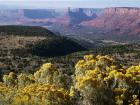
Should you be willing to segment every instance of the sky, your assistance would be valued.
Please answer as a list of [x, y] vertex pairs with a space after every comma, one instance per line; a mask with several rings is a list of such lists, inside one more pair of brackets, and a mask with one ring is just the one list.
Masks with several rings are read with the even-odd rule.
[[79, 8], [77, 7], [88, 8], [98, 8], [115, 7], [140, 7], [140, 0], [0, 0], [0, 8], [38, 8], [42, 9], [43, 8], [62, 8], [71, 7], [75, 8], [75, 7]]

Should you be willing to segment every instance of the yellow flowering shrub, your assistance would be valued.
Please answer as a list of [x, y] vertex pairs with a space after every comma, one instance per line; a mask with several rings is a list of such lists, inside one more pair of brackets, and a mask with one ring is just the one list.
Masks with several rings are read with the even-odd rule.
[[10, 72], [9, 75], [4, 75], [3, 78], [4, 84], [9, 87], [15, 87], [17, 84], [16, 74], [12, 72]]
[[40, 84], [37, 83], [33, 84], [27, 86], [22, 89], [18, 89], [16, 94], [13, 99], [13, 103], [11, 104], [16, 105], [70, 105], [70, 97], [68, 93], [69, 92], [67, 92], [62, 88], [57, 88], [56, 86], [45, 84]]
[[14, 95], [14, 90], [6, 86], [4, 85], [6, 84], [0, 83], [0, 104], [3, 105], [8, 105], [11, 103], [9, 102], [13, 100], [12, 99]]
[[[3, 82], [0, 82], [0, 105], [140, 105], [140, 65], [136, 66], [133, 66], [126, 68], [117, 64], [116, 63], [114, 59], [109, 56], [105, 56], [97, 55], [98, 56], [90, 55], [85, 55], [83, 59], [78, 62], [75, 66], [75, 70], [74, 75], [68, 78], [66, 74], [62, 74], [56, 67], [56, 66], [50, 63], [46, 63], [42, 65], [40, 69], [33, 74], [28, 75], [23, 73], [19, 74], [14, 74], [16, 73], [11, 72], [7, 75], [3, 75]], [[72, 79], [73, 79], [73, 83], [72, 85], [68, 82]]]
[[17, 76], [18, 82], [18, 88], [21, 87], [26, 87], [24, 86], [29, 85], [35, 82], [34, 77], [32, 77], [32, 75], [27, 76], [26, 74], [21, 73], [21, 74]]
[[55, 71], [56, 72], [58, 72], [56, 68], [53, 64], [49, 63], [45, 63], [47, 64], [43, 64], [40, 69], [39, 71], [38, 69], [38, 71], [34, 73], [35, 80], [38, 82], [46, 83], [51, 84], [53, 83], [53, 79]]
[[[109, 105], [115, 104], [120, 105], [129, 104], [133, 103], [135, 105], [134, 103], [138, 104], [140, 102], [138, 101], [140, 97], [136, 99], [136, 101], [133, 100], [130, 96], [134, 94], [139, 95], [140, 87], [140, 65], [136, 66], [129, 67], [128, 69], [124, 69], [124, 68], [119, 66], [115, 63], [114, 59], [108, 56], [99, 56], [101, 55], [96, 56], [90, 55], [86, 55], [83, 60], [81, 60], [76, 64], [75, 69], [76, 67], [75, 76], [75, 86], [74, 84], [76, 90], [80, 91], [82, 97], [84, 98], [83, 103], [85, 105], [88, 103], [89, 104], [98, 103], [103, 104], [107, 101], [111, 103], [105, 103]], [[109, 93], [106, 94], [104, 91], [106, 90], [107, 92], [109, 89]], [[105, 97], [109, 97], [105, 99], [100, 97]], [[103, 94], [98, 94], [101, 92]], [[100, 98], [98, 99], [99, 96]], [[112, 99], [114, 100], [109, 100]]]
[[56, 66], [50, 63], [46, 63], [42, 65], [40, 69], [36, 72], [34, 74], [35, 81], [39, 83], [43, 83], [51, 85], [55, 85], [59, 87], [64, 87], [64, 88], [68, 86], [66, 86], [67, 84], [67, 79], [64, 74], [61, 74], [56, 67]]

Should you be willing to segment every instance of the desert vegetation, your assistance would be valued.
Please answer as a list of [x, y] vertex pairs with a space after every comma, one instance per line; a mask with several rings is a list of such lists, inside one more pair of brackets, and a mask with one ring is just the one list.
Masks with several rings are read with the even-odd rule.
[[103, 44], [101, 40], [96, 41], [97, 46], [90, 48], [85, 46], [85, 42], [75, 42], [78, 40], [74, 40], [67, 38], [55, 35], [43, 28], [38, 27], [16, 26], [7, 26], [3, 27], [0, 27], [0, 92], [0, 105], [130, 105], [140, 105], [140, 93], [139, 95], [140, 87], [140, 67], [139, 63], [140, 59], [140, 48], [138, 43], [128, 43], [122, 44], [118, 43], [112, 44]]
[[[48, 30], [44, 28], [36, 26], [0, 26], [0, 70], [1, 74], [10, 73], [8, 72], [13, 71], [17, 73], [24, 73], [24, 72], [28, 73], [32, 73], [37, 70], [39, 66], [48, 60], [49, 60], [50, 57], [66, 55], [77, 51], [85, 50], [86, 49], [77, 43], [67, 38], [64, 38], [60, 36], [57, 36]], [[26, 70], [23, 69], [26, 67]]]
[[11, 72], [7, 75], [3, 75], [3, 79], [0, 83], [0, 104], [5, 105], [130, 105], [128, 104], [136, 105], [140, 105], [140, 96], [139, 92], [140, 88], [139, 83], [140, 85], [140, 65], [127, 67], [121, 64], [117, 64], [115, 60], [111, 57], [106, 55], [105, 56], [97, 55], [98, 56], [90, 55], [85, 55], [83, 59], [79, 60], [75, 65], [74, 73], [69, 77], [62, 73], [54, 64], [50, 63], [44, 63], [40, 68], [40, 69], [32, 74], [26, 74], [22, 73], [18, 74]]

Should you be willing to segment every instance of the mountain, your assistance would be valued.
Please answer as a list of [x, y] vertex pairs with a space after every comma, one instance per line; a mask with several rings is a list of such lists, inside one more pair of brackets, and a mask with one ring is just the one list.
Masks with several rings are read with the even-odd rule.
[[[50, 27], [55, 31], [59, 31], [60, 33], [69, 30], [69, 29], [72, 30], [71, 34], [72, 33], [76, 35], [77, 33], [78, 32], [74, 32], [73, 29], [80, 29], [77, 31], [81, 31], [80, 35], [81, 34], [84, 27], [85, 31], [86, 32], [90, 30], [86, 30], [87, 28], [93, 29], [89, 32], [93, 33], [97, 33], [115, 35], [137, 35], [137, 37], [140, 33], [140, 8], [119, 7], [116, 8], [114, 7], [115, 8], [96, 9], [92, 8], [75, 8], [55, 9], [27, 9], [7, 10], [0, 10], [0, 24], [3, 25], [7, 24], [24, 25], [30, 25], [45, 26]], [[67, 27], [67, 29], [65, 30], [61, 30], [63, 27]], [[56, 29], [59, 27], [60, 27], [58, 30]], [[95, 29], [99, 31], [94, 31]]]
[[91, 8], [91, 10], [89, 9], [90, 10], [80, 8], [78, 9], [71, 9], [73, 10], [69, 9], [67, 14], [68, 18], [69, 16], [70, 22], [69, 24], [74, 25], [78, 25], [83, 21], [88, 21], [93, 19], [97, 17], [97, 16]]
[[140, 8], [106, 8], [106, 10], [105, 8], [99, 16], [95, 19], [88, 21], [84, 21], [80, 24], [83, 26], [94, 27], [101, 29], [104, 29], [104, 32], [107, 33], [112, 33], [122, 35], [122, 34], [129, 35], [140, 35]]
[[66, 9], [25, 9], [9, 10], [0, 10], [0, 16], [1, 22], [0, 24], [38, 24], [54, 24], [71, 25], [77, 25], [81, 23], [82, 21], [89, 20], [96, 18], [96, 13], [99, 12], [95, 10], [97, 9], [91, 9], [75, 8], [68, 8]]
[[0, 48], [2, 51], [6, 51], [3, 49], [12, 50], [13, 53], [14, 51], [14, 54], [23, 54], [19, 56], [22, 56], [30, 54], [40, 56], [62, 56], [71, 53], [79, 51], [85, 50], [87, 49], [83, 47], [76, 42], [71, 39], [69, 39], [65, 37], [58, 36], [53, 33], [47, 29], [37, 26], [0, 26]]

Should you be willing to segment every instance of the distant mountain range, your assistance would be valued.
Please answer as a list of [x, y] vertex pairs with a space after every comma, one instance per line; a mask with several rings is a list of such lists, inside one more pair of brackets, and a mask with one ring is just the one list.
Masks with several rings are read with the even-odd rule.
[[89, 21], [85, 21], [81, 23], [81, 25], [86, 26], [90, 26], [104, 29], [106, 32], [110, 32], [119, 34], [136, 35], [140, 35], [140, 8], [106, 8], [108, 9], [104, 9], [100, 15], [95, 19]]
[[103, 9], [81, 8], [77, 8], [57, 9], [27, 9], [7, 10], [0, 10], [0, 24], [3, 25], [15, 24], [26, 25], [35, 25], [44, 26], [61, 25], [69, 27], [91, 27], [95, 28], [99, 30], [102, 29], [104, 34], [109, 33], [113, 34], [126, 35], [140, 35], [140, 8], [126, 8], [120, 7], [122, 8], [107, 8]]
[[38, 23], [47, 24], [55, 24], [72, 25], [79, 25], [81, 22], [91, 20], [96, 18], [98, 13], [99, 11], [100, 13], [100, 9], [91, 9], [75, 8], [70, 8], [66, 9], [34, 9], [25, 9], [9, 10], [0, 10], [0, 18], [1, 24], [11, 24], [12, 21], [14, 25], [15, 24], [26, 24], [32, 23], [40, 24]]

